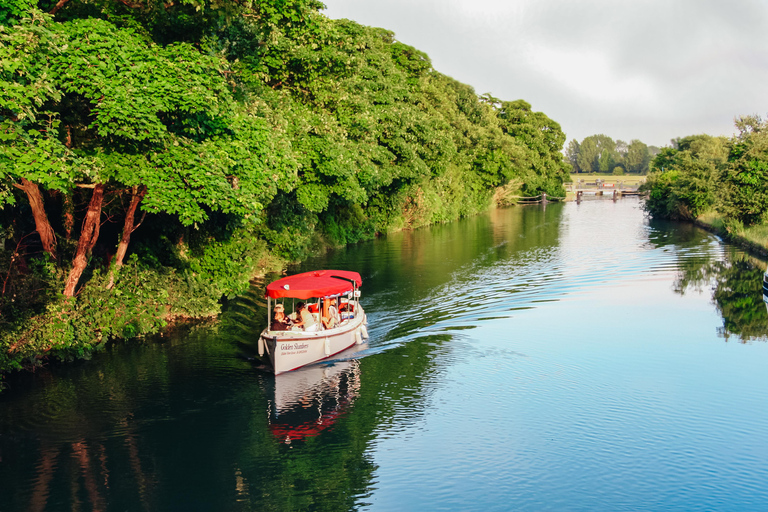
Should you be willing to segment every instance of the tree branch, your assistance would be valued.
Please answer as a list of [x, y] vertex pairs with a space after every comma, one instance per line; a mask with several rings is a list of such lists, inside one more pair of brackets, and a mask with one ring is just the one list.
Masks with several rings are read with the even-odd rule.
[[59, 0], [57, 3], [49, 13], [50, 14], [56, 14], [56, 12], [62, 8], [69, 0]]

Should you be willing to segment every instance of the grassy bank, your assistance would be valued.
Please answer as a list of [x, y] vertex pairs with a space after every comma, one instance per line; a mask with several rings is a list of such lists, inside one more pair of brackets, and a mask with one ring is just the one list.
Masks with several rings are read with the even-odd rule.
[[722, 215], [716, 212], [707, 212], [698, 217], [695, 221], [696, 224], [721, 236], [729, 241], [763, 257], [768, 257], [768, 225], [760, 224], [745, 227], [741, 222], [726, 218]]

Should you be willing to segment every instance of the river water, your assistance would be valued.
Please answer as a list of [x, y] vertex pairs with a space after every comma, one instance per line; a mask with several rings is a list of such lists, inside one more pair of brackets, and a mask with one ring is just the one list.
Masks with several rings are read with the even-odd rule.
[[333, 252], [292, 269], [339, 268], [360, 271], [370, 336], [367, 344], [330, 362], [276, 377], [259, 371], [252, 359], [257, 334], [264, 325], [263, 282], [254, 283], [250, 293], [227, 304], [219, 322], [188, 327], [130, 345], [116, 344], [89, 361], [49, 367], [35, 373], [12, 376], [0, 398], [0, 511], [175, 510], [255, 511], [266, 510], [558, 510], [765, 510], [768, 505], [768, 342], [768, 314], [761, 298], [762, 263], [692, 225], [649, 221], [634, 198], [511, 208], [442, 226], [391, 235]]

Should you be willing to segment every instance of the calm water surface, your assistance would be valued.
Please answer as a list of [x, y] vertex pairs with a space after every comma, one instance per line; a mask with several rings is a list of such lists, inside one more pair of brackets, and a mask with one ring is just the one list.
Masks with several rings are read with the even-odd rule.
[[256, 334], [264, 325], [263, 283], [255, 283], [250, 294], [228, 303], [219, 323], [191, 327], [128, 346], [116, 345], [89, 361], [13, 377], [0, 397], [0, 511], [77, 510], [330, 510], [768, 510], [768, 342], [768, 314], [761, 298], [761, 278], [765, 265], [690, 225], [648, 222], [635, 199], [507, 209], [444, 226], [393, 235], [327, 254], [291, 271], [327, 267], [360, 271], [370, 334], [369, 344], [330, 363], [275, 377], [258, 371], [252, 360]]

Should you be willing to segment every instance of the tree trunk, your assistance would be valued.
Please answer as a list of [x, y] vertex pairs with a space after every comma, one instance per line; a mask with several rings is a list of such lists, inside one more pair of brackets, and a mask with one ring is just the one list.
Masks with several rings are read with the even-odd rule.
[[55, 234], [50, 224], [45, 211], [43, 199], [39, 189], [38, 185], [22, 177], [22, 185], [17, 187], [23, 190], [27, 195], [33, 215], [37, 231], [41, 239], [42, 244], [45, 251], [50, 254], [54, 261], [57, 259], [56, 254], [56, 239]]
[[63, 192], [62, 197], [62, 213], [65, 239], [69, 241], [71, 238], [74, 227], [74, 207], [72, 195]]
[[88, 255], [94, 246], [99, 237], [101, 211], [104, 195], [105, 184], [100, 183], [95, 185], [93, 193], [83, 225], [79, 239], [75, 256], [73, 260], [73, 267], [68, 277], [64, 291], [64, 296], [73, 297], [78, 282], [87, 264]]
[[116, 273], [123, 264], [124, 259], [130, 240], [131, 235], [134, 230], [135, 220], [135, 214], [139, 204], [146, 193], [146, 187], [143, 185], [139, 186], [134, 186], [131, 203], [126, 213], [122, 235], [118, 247], [115, 260], [115, 264], [111, 271], [107, 289], [111, 289], [114, 285], [114, 278]]

